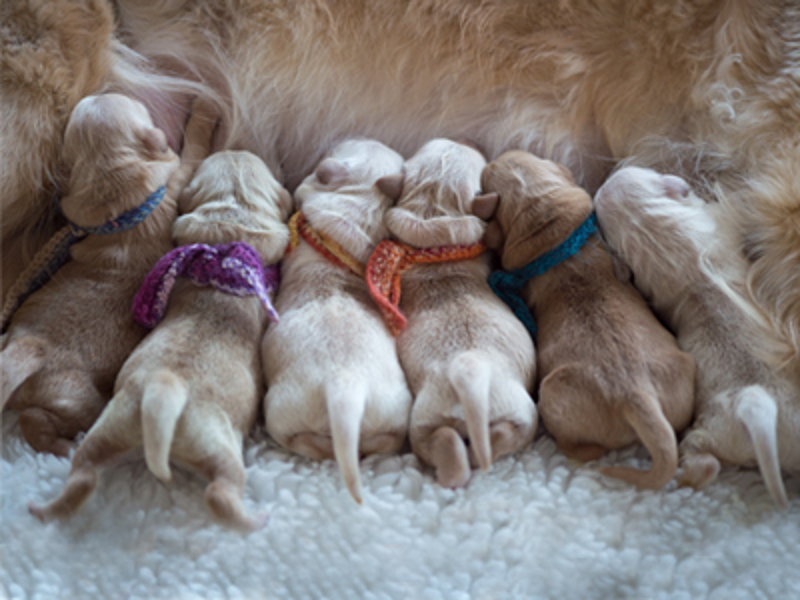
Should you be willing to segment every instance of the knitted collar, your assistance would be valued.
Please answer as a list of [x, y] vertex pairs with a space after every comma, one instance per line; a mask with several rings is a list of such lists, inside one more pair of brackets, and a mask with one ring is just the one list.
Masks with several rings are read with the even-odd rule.
[[275, 265], [263, 267], [256, 250], [243, 241], [219, 245], [193, 244], [175, 248], [160, 259], [146, 277], [133, 302], [134, 321], [147, 328], [153, 328], [163, 319], [171, 292], [178, 277], [183, 276], [199, 286], [211, 286], [222, 292], [238, 296], [257, 295], [270, 320], [277, 323], [278, 315], [271, 302], [271, 295], [275, 293], [279, 284], [279, 268]]
[[123, 232], [131, 229], [145, 220], [165, 197], [166, 187], [162, 186], [146, 198], [142, 204], [97, 227], [83, 227], [70, 222], [53, 236], [42, 249], [38, 251], [32, 260], [7, 293], [0, 317], [0, 330], [4, 331], [13, 315], [26, 299], [45, 284], [66, 261], [69, 256], [70, 247], [90, 234], [103, 235]]
[[365, 277], [365, 266], [337, 242], [325, 234], [314, 229], [308, 222], [306, 217], [302, 211], [298, 211], [291, 218], [288, 224], [290, 234], [289, 251], [293, 250], [298, 244], [301, 237], [320, 254], [336, 265], [349, 270], [360, 277]]
[[443, 246], [419, 249], [395, 241], [385, 240], [378, 245], [368, 261], [366, 278], [370, 294], [380, 309], [393, 336], [397, 335], [406, 326], [406, 319], [399, 309], [401, 290], [401, 275], [414, 264], [452, 262], [474, 259], [483, 253], [487, 248], [480, 242], [469, 245], [461, 245]]
[[522, 290], [528, 281], [544, 273], [578, 253], [597, 229], [596, 218], [593, 212], [579, 228], [574, 231], [565, 241], [555, 248], [542, 255], [524, 267], [511, 271], [498, 270], [490, 274], [488, 282], [493, 291], [513, 310], [515, 314], [525, 325], [534, 340], [538, 331], [530, 310], [521, 297]]

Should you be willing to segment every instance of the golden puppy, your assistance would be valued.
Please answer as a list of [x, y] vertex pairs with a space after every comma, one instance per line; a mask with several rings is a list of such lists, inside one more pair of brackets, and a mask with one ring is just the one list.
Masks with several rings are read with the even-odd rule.
[[[692, 414], [695, 364], [691, 356], [679, 350], [673, 336], [660, 325], [631, 283], [623, 283], [615, 276], [612, 260], [597, 235], [590, 235], [580, 251], [524, 284], [523, 297], [538, 327], [539, 409], [544, 425], [567, 455], [582, 460], [599, 459], [606, 451], [641, 441], [651, 454], [652, 466], [648, 472], [626, 467], [605, 467], [602, 472], [646, 488], [662, 488], [674, 475], [679, 461], [674, 429], [681, 430], [688, 424]], [[510, 151], [486, 167], [482, 179], [484, 189], [500, 194], [495, 227], [500, 229], [503, 240], [502, 265], [506, 271], [520, 269], [558, 247], [588, 221], [593, 209], [591, 197], [575, 184], [567, 168], [524, 152]]]
[[[239, 297], [226, 289], [238, 282], [225, 267], [225, 261], [235, 261], [234, 270], [248, 267], [259, 277], [262, 264], [274, 265], [283, 256], [289, 237], [285, 222], [292, 208], [291, 196], [278, 183], [260, 159], [244, 151], [215, 154], [203, 162], [181, 201], [182, 207], [192, 211], [176, 220], [172, 233], [180, 247], [169, 254], [172, 259], [160, 262], [137, 297], [137, 316], [150, 324], [165, 310], [164, 318], [126, 361], [117, 378], [114, 397], [76, 452], [68, 482], [62, 494], [45, 508], [31, 507], [31, 511], [41, 519], [70, 516], [86, 499], [97, 484], [97, 469], [142, 446], [149, 469], [162, 480], [171, 481], [170, 459], [189, 466], [209, 480], [205, 498], [216, 519], [246, 532], [265, 524], [266, 518], [247, 516], [241, 500], [245, 477], [241, 445], [256, 419], [263, 386], [259, 346], [268, 317], [257, 294]], [[161, 307], [159, 295], [168, 283], [168, 268], [174, 268], [192, 261], [192, 280], [182, 279], [174, 283], [168, 308]], [[200, 286], [205, 270], [221, 284]], [[247, 242], [256, 252], [251, 255], [250, 250], [235, 242]]]
[[71, 247], [71, 258], [44, 287], [31, 295], [14, 315], [3, 341], [0, 406], [20, 411], [20, 426], [27, 441], [37, 450], [67, 456], [74, 435], [91, 427], [110, 397], [117, 371], [146, 332], [131, 317], [131, 302], [143, 278], [158, 258], [172, 247], [170, 229], [177, 214], [176, 195], [194, 171], [193, 159], [207, 150], [213, 122], [200, 111], [190, 124], [191, 134], [183, 155], [188, 159], [179, 169], [180, 159], [168, 148], [163, 132], [153, 127], [145, 106], [126, 97], [112, 94], [85, 98], [75, 107], [67, 128], [63, 150], [65, 159], [72, 162], [69, 193], [61, 202], [65, 217], [78, 226], [101, 228], [104, 234], [92, 233]]
[[[800, 409], [797, 380], [782, 376], [759, 356], [772, 336], [743, 306], [747, 304], [723, 281], [743, 283], [746, 267], [742, 256], [720, 236], [712, 211], [720, 207], [704, 204], [680, 178], [630, 166], [615, 173], [598, 192], [595, 201], [598, 219], [608, 244], [633, 272], [634, 282], [664, 323], [675, 331], [679, 345], [697, 361], [695, 422], [679, 446], [681, 461], [681, 482], [700, 489], [715, 479], [722, 463], [750, 466], [758, 465], [769, 491], [779, 505], [786, 508], [787, 500], [780, 472], [782, 467], [796, 472], [800, 467]], [[709, 271], [709, 259], [716, 263]]]
[[[262, 352], [268, 389], [264, 402], [267, 431], [280, 445], [315, 460], [336, 458], [348, 490], [357, 502], [363, 501], [358, 465], [359, 454], [397, 452], [406, 439], [411, 396], [397, 358], [394, 341], [368, 293], [363, 268], [377, 243], [387, 236], [384, 215], [392, 202], [375, 184], [384, 177], [401, 173], [403, 157], [378, 142], [358, 139], [341, 142], [296, 191], [295, 200], [302, 212], [295, 216], [297, 245], [283, 262], [281, 291], [275, 304], [282, 319], [269, 327], [263, 341]], [[307, 220], [305, 226], [297, 221], [302, 215]]]
[[434, 139], [423, 146], [405, 165], [405, 176], [397, 183], [398, 205], [386, 214], [388, 230], [403, 244], [409, 261], [428, 253], [450, 256], [456, 261], [411, 263], [403, 275], [398, 308], [407, 316], [407, 325], [398, 335], [396, 346], [414, 398], [409, 433], [412, 449], [421, 460], [436, 469], [437, 480], [446, 487], [465, 486], [471, 474], [471, 465], [487, 470], [496, 459], [529, 444], [535, 433], [538, 417], [530, 394], [535, 378], [534, 344], [522, 325], [488, 287], [489, 259], [480, 242], [487, 224], [472, 214], [475, 208], [493, 199], [478, 196], [481, 172], [486, 163], [481, 153], [471, 147], [444, 139]]

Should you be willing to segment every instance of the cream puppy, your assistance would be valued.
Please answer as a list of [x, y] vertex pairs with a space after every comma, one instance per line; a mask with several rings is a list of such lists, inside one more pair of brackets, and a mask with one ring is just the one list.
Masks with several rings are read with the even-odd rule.
[[[660, 489], [674, 476], [679, 462], [675, 431], [688, 425], [693, 410], [694, 362], [690, 355], [680, 351], [673, 336], [659, 324], [634, 286], [616, 278], [610, 257], [596, 234], [589, 233], [576, 253], [526, 282], [520, 292], [538, 327], [539, 411], [544, 424], [566, 455], [583, 460], [597, 459], [610, 449], [620, 448], [641, 441], [651, 454], [652, 467], [647, 471], [626, 467], [606, 467], [602, 472], [645, 488]], [[496, 221], [492, 225], [503, 236], [502, 267], [508, 271], [522, 268], [571, 240], [574, 232], [591, 231], [592, 197], [575, 183], [567, 167], [518, 151], [508, 151], [483, 171], [483, 187], [500, 195]]]
[[[162, 480], [171, 481], [170, 459], [189, 466], [210, 481], [204, 496], [214, 516], [223, 523], [247, 532], [266, 523], [266, 518], [247, 516], [241, 500], [245, 477], [241, 443], [255, 422], [263, 390], [260, 343], [268, 317], [257, 295], [239, 297], [213, 287], [182, 279], [175, 283], [164, 318], [136, 349], [119, 372], [113, 399], [77, 450], [67, 484], [61, 495], [45, 508], [31, 507], [31, 511], [41, 519], [70, 516], [86, 499], [97, 484], [97, 468], [114, 462], [129, 452], [142, 446], [149, 469]], [[256, 250], [259, 270], [261, 263], [273, 265], [283, 256], [289, 237], [285, 222], [292, 210], [291, 196], [280, 186], [260, 159], [247, 152], [224, 152], [204, 160], [181, 200], [182, 208], [192, 211], [176, 220], [172, 231], [179, 249], [170, 254], [181, 258], [195, 244], [247, 243]], [[224, 256], [228, 261], [240, 256], [228, 251]], [[202, 258], [192, 255], [196, 266]]]
[[[788, 504], [779, 469], [800, 470], [800, 409], [797, 386], [771, 369], [758, 354], [769, 335], [742, 307], [746, 304], [736, 300], [736, 291], [719, 283], [723, 274], [726, 281], [743, 282], [746, 266], [743, 257], [734, 249], [725, 249], [717, 236], [713, 208], [698, 198], [681, 178], [630, 166], [615, 173], [601, 189], [595, 199], [598, 218], [608, 244], [633, 272], [634, 282], [661, 319], [676, 333], [680, 347], [694, 356], [697, 364], [695, 423], [680, 444], [682, 482], [700, 489], [716, 478], [721, 463], [750, 466], [758, 465], [770, 493], [783, 508]], [[719, 270], [705, 265], [716, 254]], [[724, 251], [725, 263], [720, 263], [719, 253]]]
[[[359, 454], [397, 452], [406, 439], [411, 397], [397, 358], [395, 344], [379, 312], [369, 296], [362, 270], [377, 243], [387, 236], [384, 215], [392, 201], [375, 185], [380, 178], [401, 173], [402, 157], [382, 144], [366, 140], [349, 140], [339, 144], [297, 190], [294, 198], [312, 230], [327, 238], [326, 246], [316, 250], [303, 234], [282, 265], [282, 285], [276, 304], [282, 320], [270, 326], [263, 340], [262, 351], [268, 389], [264, 402], [267, 431], [277, 442], [296, 453], [318, 460], [336, 458], [346, 485], [356, 502], [363, 501], [358, 465]], [[334, 251], [347, 263], [336, 264], [322, 254], [339, 245]]]
[[[28, 297], [11, 320], [0, 360], [1, 407], [20, 411], [19, 425], [26, 439], [36, 450], [66, 456], [76, 434], [89, 429], [111, 396], [117, 372], [146, 331], [131, 319], [130, 304], [142, 279], [158, 258], [172, 247], [170, 231], [177, 213], [176, 194], [191, 176], [194, 158], [203, 153], [202, 140], [209, 137], [214, 123], [200, 111], [188, 126], [184, 165], [168, 147], [162, 130], [156, 129], [143, 105], [126, 97], [114, 94], [84, 98], [73, 111], [65, 135], [63, 153], [72, 166], [68, 194], [62, 200], [62, 210], [69, 221], [82, 227], [101, 227], [111, 231], [103, 235], [93, 233], [71, 246], [71, 258], [46, 285]], [[117, 227], [142, 210], [143, 203], [153, 211], [140, 223], [127, 230]]]
[[465, 257], [454, 262], [413, 263], [403, 275], [399, 307], [408, 320], [397, 339], [398, 354], [415, 398], [409, 432], [412, 449], [421, 460], [436, 469], [437, 480], [446, 487], [465, 486], [471, 474], [471, 465], [487, 470], [493, 461], [530, 443], [536, 431], [537, 413], [530, 394], [535, 380], [535, 359], [533, 342], [523, 326], [485, 283], [489, 272], [489, 253], [480, 254], [486, 223], [472, 214], [477, 207], [493, 200], [479, 195], [481, 172], [486, 163], [481, 153], [471, 147], [444, 139], [435, 139], [425, 144], [406, 164], [398, 204], [386, 214], [387, 226], [395, 238], [407, 246], [406, 255], [413, 258], [414, 250], [457, 246], [451, 253]]

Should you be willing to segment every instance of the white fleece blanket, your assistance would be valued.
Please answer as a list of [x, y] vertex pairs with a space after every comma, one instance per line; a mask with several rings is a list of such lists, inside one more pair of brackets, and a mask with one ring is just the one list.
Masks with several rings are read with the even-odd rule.
[[286, 453], [257, 430], [245, 445], [248, 477], [245, 502], [249, 510], [267, 510], [271, 516], [267, 527], [246, 537], [212, 523], [203, 502], [204, 481], [177, 468], [172, 486], [161, 484], [137, 461], [104, 472], [97, 491], [80, 514], [68, 522], [43, 525], [26, 512], [28, 501], [46, 502], [61, 490], [68, 474], [69, 460], [34, 454], [20, 436], [15, 417], [6, 415], [3, 422], [0, 539], [0, 592], [3, 598], [159, 599], [275, 598], [458, 599], [551, 598], [560, 600], [694, 598], [725, 600], [800, 598], [800, 477], [786, 478], [790, 510], [776, 511], [756, 471], [724, 468], [719, 481], [703, 492], [676, 488], [674, 482], [661, 492], [642, 492], [602, 476], [596, 467], [616, 461], [646, 466], [646, 454], [641, 448], [613, 453], [599, 462], [581, 466], [563, 457], [549, 437], [539, 437], [531, 448], [496, 463], [489, 473], [476, 473], [466, 489], [451, 491], [438, 486], [413, 455], [370, 457], [363, 461], [364, 505], [358, 506], [348, 496], [334, 462], [315, 463]]

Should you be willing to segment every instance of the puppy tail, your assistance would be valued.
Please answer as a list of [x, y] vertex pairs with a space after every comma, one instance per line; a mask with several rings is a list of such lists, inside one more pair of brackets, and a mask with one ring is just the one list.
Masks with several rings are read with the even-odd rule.
[[169, 457], [176, 426], [186, 404], [188, 393], [186, 382], [181, 378], [166, 370], [162, 370], [155, 373], [144, 389], [141, 412], [144, 453], [147, 466], [154, 475], [165, 482], [171, 481], [172, 477], [169, 465]]
[[4, 408], [14, 391], [32, 375], [42, 368], [45, 361], [45, 346], [38, 338], [28, 336], [13, 340], [5, 347], [0, 355], [0, 412]]
[[357, 503], [362, 504], [362, 490], [359, 469], [359, 444], [361, 423], [365, 409], [366, 399], [366, 390], [361, 382], [352, 377], [344, 376], [331, 381], [326, 387], [326, 399], [332, 438], [333, 451], [346, 486], [351, 495]]
[[776, 503], [784, 510], [788, 507], [788, 501], [781, 474], [777, 444], [777, 425], [778, 411], [775, 401], [762, 386], [750, 386], [740, 391], [738, 405], [736, 409], [736, 416], [747, 430], [753, 445], [758, 465], [767, 488]]
[[644, 489], [659, 489], [666, 485], [675, 475], [678, 465], [678, 453], [676, 437], [673, 428], [665, 416], [653, 390], [652, 394], [643, 395], [635, 402], [629, 403], [623, 411], [624, 416], [650, 454], [652, 462], [651, 468], [647, 471], [629, 467], [605, 467], [600, 470], [603, 474], [620, 479]]
[[491, 374], [491, 366], [476, 353], [466, 352], [456, 357], [449, 369], [448, 376], [450, 382], [457, 395], [464, 411], [467, 430], [475, 459], [481, 469], [487, 471], [492, 463], [492, 453], [489, 428], [489, 409]]

